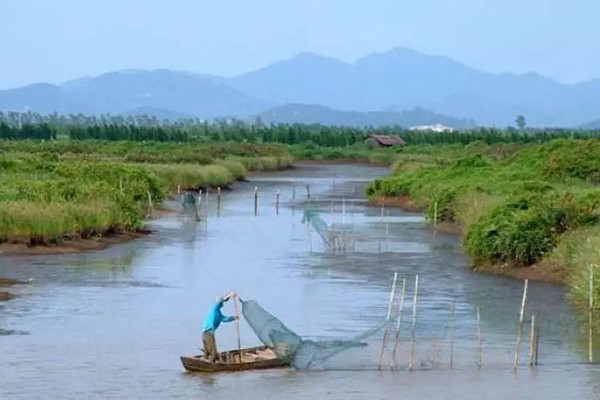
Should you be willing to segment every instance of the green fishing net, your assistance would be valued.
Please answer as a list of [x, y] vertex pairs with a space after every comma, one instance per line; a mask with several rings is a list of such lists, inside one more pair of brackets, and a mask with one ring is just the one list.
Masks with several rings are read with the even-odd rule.
[[254, 332], [263, 344], [273, 349], [278, 357], [290, 360], [291, 365], [297, 369], [307, 369], [318, 366], [330, 358], [348, 349], [366, 346], [365, 339], [384, 328], [387, 322], [365, 332], [349, 340], [317, 341], [304, 339], [287, 327], [277, 318], [268, 312], [255, 301], [242, 301], [242, 314]]

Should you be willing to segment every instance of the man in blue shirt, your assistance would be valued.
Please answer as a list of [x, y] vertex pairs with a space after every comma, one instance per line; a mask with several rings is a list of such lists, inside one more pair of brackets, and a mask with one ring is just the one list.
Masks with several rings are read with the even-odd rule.
[[204, 357], [208, 359], [211, 363], [216, 361], [218, 354], [215, 338], [215, 332], [221, 322], [231, 322], [239, 319], [239, 316], [226, 316], [221, 313], [221, 309], [224, 303], [230, 299], [238, 296], [235, 292], [231, 292], [222, 297], [218, 297], [210, 310], [208, 315], [204, 321], [203, 328], [203, 333], [202, 337], [204, 350]]

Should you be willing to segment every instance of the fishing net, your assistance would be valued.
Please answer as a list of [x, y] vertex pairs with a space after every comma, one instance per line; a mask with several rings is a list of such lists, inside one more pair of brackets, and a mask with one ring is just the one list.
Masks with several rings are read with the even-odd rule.
[[182, 201], [182, 207], [185, 209], [194, 209], [198, 201], [198, 194], [192, 191], [187, 191], [184, 195]]
[[387, 322], [365, 332], [349, 340], [320, 341], [306, 340], [288, 328], [278, 319], [261, 307], [256, 301], [242, 301], [242, 313], [248, 323], [263, 344], [273, 349], [279, 358], [289, 359], [292, 366], [297, 369], [308, 369], [321, 364], [330, 358], [348, 349], [367, 346], [364, 340], [384, 328]]
[[343, 226], [341, 230], [334, 228], [333, 224], [330, 226], [320, 217], [318, 212], [312, 208], [304, 209], [302, 220], [302, 224], [308, 224], [317, 234], [327, 249], [334, 250], [344, 250], [347, 246], [348, 238], [344, 231]]

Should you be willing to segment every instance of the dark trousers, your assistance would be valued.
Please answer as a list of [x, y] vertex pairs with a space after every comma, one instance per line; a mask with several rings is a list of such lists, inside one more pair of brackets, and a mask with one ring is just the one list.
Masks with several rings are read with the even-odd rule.
[[208, 332], [204, 332], [202, 336], [204, 352], [204, 357], [208, 359], [210, 362], [214, 362], [217, 358], [218, 354], [215, 339], [214, 332], [206, 331]]

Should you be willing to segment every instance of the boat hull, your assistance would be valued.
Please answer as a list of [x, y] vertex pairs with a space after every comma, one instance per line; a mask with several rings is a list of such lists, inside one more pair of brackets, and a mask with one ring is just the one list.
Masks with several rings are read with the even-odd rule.
[[242, 359], [240, 363], [239, 354], [237, 350], [219, 353], [219, 361], [211, 362], [202, 356], [184, 356], [180, 357], [183, 365], [187, 371], [196, 372], [212, 373], [219, 372], [234, 372], [251, 370], [272, 369], [289, 367], [290, 361], [278, 358], [272, 350], [266, 347], [255, 347], [257, 348], [242, 349]]

